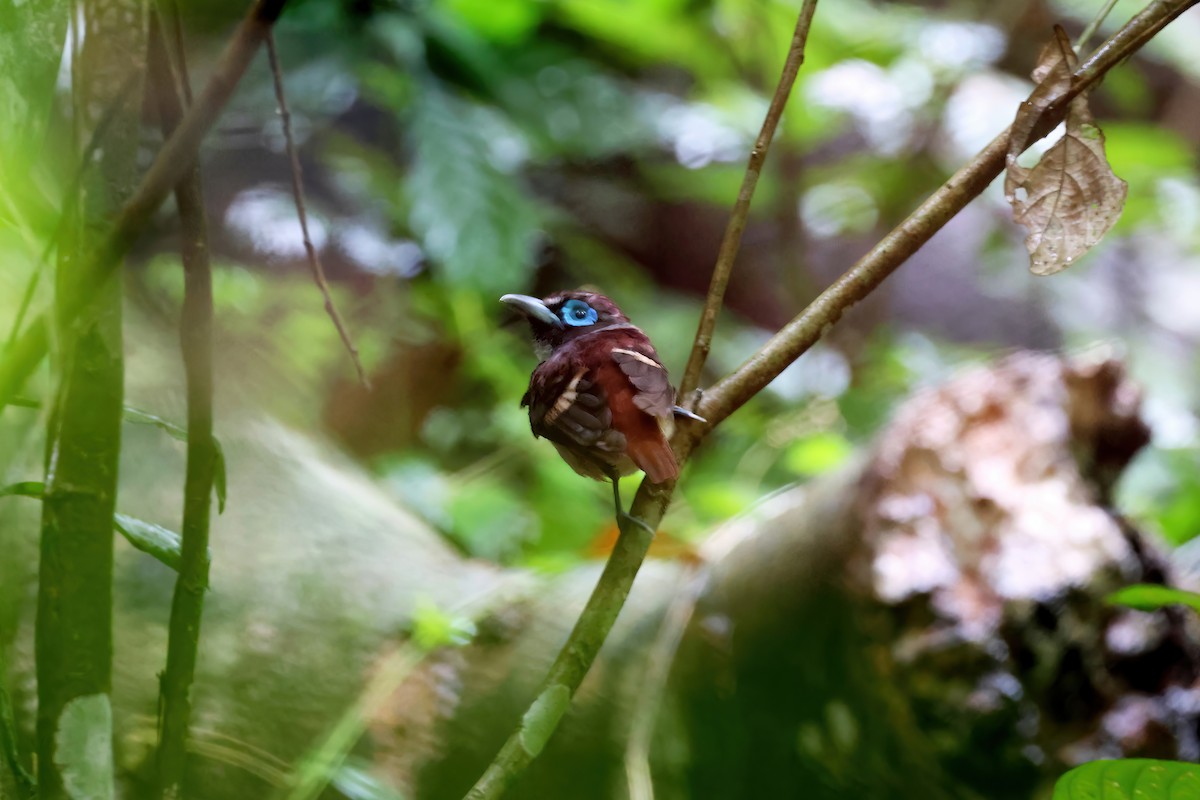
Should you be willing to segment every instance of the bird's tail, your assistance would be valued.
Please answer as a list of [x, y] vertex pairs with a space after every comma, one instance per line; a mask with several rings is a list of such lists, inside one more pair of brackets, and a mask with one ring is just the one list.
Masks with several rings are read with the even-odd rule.
[[635, 441], [628, 441], [627, 453], [637, 466], [644, 471], [652, 483], [661, 483], [676, 479], [679, 474], [679, 468], [674, 454], [667, 440], [663, 436], [639, 438]]

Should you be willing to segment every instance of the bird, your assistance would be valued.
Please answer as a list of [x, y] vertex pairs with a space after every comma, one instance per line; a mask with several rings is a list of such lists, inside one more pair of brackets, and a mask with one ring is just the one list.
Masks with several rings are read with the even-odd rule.
[[612, 483], [617, 519], [640, 522], [623, 511], [617, 479], [640, 469], [655, 485], [677, 479], [680, 467], [668, 440], [677, 417], [704, 422], [702, 418], [675, 404], [675, 393], [666, 368], [648, 337], [608, 297], [592, 291], [575, 290], [556, 293], [542, 299], [522, 294], [505, 294], [499, 299], [528, 319], [538, 360], [520, 406], [528, 409], [533, 436], [549, 440], [567, 464], [579, 475]]

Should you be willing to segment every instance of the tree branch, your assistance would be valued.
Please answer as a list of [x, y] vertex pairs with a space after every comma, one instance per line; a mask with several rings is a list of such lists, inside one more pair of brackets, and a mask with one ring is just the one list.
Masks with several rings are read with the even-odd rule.
[[[174, 190], [181, 227], [180, 251], [185, 280], [180, 329], [180, 343], [185, 368], [187, 403], [187, 456], [179, 574], [176, 581], [169, 624], [167, 660], [160, 686], [159, 746], [157, 754], [157, 789], [160, 797], [181, 797], [192, 706], [191, 693], [198, 651], [201, 621], [210, 565], [208, 547], [216, 452], [213, 430], [213, 393], [212, 346], [213, 306], [208, 230], [198, 158], [194, 158]], [[180, 124], [190, 89], [178, 12], [166, 2], [160, 2], [150, 24], [149, 71], [164, 137], [170, 137]], [[173, 30], [173, 55], [166, 44], [166, 28]]]
[[[708, 422], [689, 426], [682, 431], [688, 451], [714, 427], [745, 403], [812, 346], [852, 306], [876, 288], [1003, 171], [1011, 127], [1000, 134], [900, 224], [735, 371], [707, 392], [698, 412]], [[1105, 73], [1129, 57], [1171, 21], [1195, 4], [1199, 0], [1155, 0], [1098, 48], [1075, 72], [1070, 88], [1048, 108], [1029, 144], [1047, 135], [1064, 117], [1070, 100], [1096, 84]]]
[[[256, 0], [227, 45], [219, 60], [209, 81], [174, 133], [161, 149], [130, 200], [124, 205], [108, 234], [91, 253], [80, 274], [80, 281], [63, 294], [60, 310], [63, 319], [76, 319], [87, 309], [96, 290], [116, 269], [120, 261], [149, 222], [153, 214], [191, 166], [201, 142], [226, 105], [257, 49], [282, 11], [287, 0]], [[4, 408], [44, 357], [47, 349], [47, 316], [43, 314], [33, 321], [0, 361], [0, 411]]]
[[350, 336], [342, 318], [333, 301], [320, 260], [309, 234], [301, 165], [294, 142], [282, 75], [273, 35], [268, 32], [266, 44], [287, 151], [290, 162], [293, 194], [304, 245], [313, 279], [323, 298], [325, 311], [333, 323], [352, 361], [361, 384], [369, 388], [369, 382], [360, 359], [359, 353]]
[[[748, 361], [706, 394], [699, 411], [709, 421], [683, 426], [674, 443], [681, 462], [713, 428], [753, 396], [821, 337], [849, 307], [867, 295], [986, 187], [1003, 169], [1009, 134], [1007, 129], [774, 337]], [[497, 799], [538, 754], [560, 720], [615, 621], [636, 576], [673, 493], [674, 482], [656, 484], [643, 479], [630, 511], [649, 527], [627, 526], [619, 537], [599, 581], [521, 723], [468, 794], [465, 800]], [[1095, 51], [1075, 73], [1071, 88], [1050, 108], [1037, 130], [1044, 137], [1064, 116], [1069, 100], [1097, 82], [1106, 72], [1134, 53], [1160, 30], [1199, 0], [1155, 0]]]
[[[631, 513], [646, 522], [649, 528], [637, 525], [624, 526], [596, 587], [520, 725], [467, 795], [465, 800], [493, 800], [499, 797], [538, 755], [560, 721], [620, 612], [658, 525], [670, 501], [675, 482], [657, 485], [643, 480]], [[711, 335], [740, 242], [753, 192], [771, 141], [801, 64], [816, 0], [805, 0], [776, 90], [749, 161], [746, 174], [717, 260], [708, 297], [683, 382], [695, 385], [711, 344]]]
[[749, 159], [736, 202], [723, 236], [691, 352], [680, 382], [679, 396], [684, 404], [693, 405], [688, 396], [698, 387], [701, 372], [711, 349], [712, 336], [741, 242], [754, 192], [772, 140], [789, 98], [795, 79], [804, 60], [805, 47], [817, 0], [805, 0], [798, 17], [791, 44], [781, 75]]

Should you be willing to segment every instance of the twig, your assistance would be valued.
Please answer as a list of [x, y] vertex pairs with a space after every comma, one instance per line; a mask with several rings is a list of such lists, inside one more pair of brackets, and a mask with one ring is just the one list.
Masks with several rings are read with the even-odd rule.
[[[699, 411], [709, 422], [685, 426], [674, 442], [680, 460], [717, 424], [743, 404], [816, 341], [851, 306], [881, 282], [987, 186], [1002, 170], [1008, 142], [1007, 129], [961, 170], [745, 364], [707, 393]], [[536, 757], [565, 712], [573, 695], [598, 653], [620, 611], [648, 549], [673, 493], [675, 483], [655, 484], [643, 480], [629, 512], [647, 524], [649, 530], [631, 525], [621, 534], [594, 590], [519, 726], [466, 797], [470, 800], [496, 799]], [[1200, 0], [1155, 0], [1095, 51], [1075, 73], [1072, 86], [1039, 127], [1044, 137], [1065, 114], [1067, 102], [1133, 53], [1170, 22]]]
[[[511, 736], [467, 796], [465, 800], [495, 800], [536, 757], [557, 726], [617, 618], [672, 495], [675, 481], [656, 485], [643, 480], [631, 513], [647, 525], [624, 525], [598, 583], [516, 732]], [[711, 343], [711, 334], [738, 248], [755, 185], [772, 138], [800, 66], [816, 0], [804, 0], [779, 83], [749, 162], [745, 178], [716, 264], [708, 298], [681, 389], [681, 397], [694, 387]]]
[[[160, 797], [181, 797], [192, 707], [191, 694], [198, 652], [201, 621], [210, 565], [208, 543], [217, 446], [213, 437], [213, 391], [212, 348], [213, 304], [208, 231], [198, 158], [194, 158], [174, 190], [181, 227], [181, 254], [185, 283], [180, 329], [180, 343], [185, 368], [187, 407], [187, 459], [179, 573], [176, 581], [169, 624], [167, 661], [160, 685], [160, 720], [157, 759], [157, 787]], [[181, 26], [176, 10], [161, 1], [150, 25], [149, 72], [164, 136], [170, 137], [182, 120], [190, 82], [183, 53]], [[163, 28], [171, 26], [176, 53], [169, 53]]]
[[629, 800], [654, 800], [653, 778], [650, 763], [650, 754], [655, 724], [658, 720], [661, 703], [680, 644], [693, 616], [697, 604], [707, 588], [710, 578], [709, 564], [702, 563], [681, 575], [681, 588], [674, 596], [667, 610], [653, 645], [646, 672], [638, 689], [639, 699], [634, 708], [634, 716], [626, 746], [624, 760]]
[[[716, 425], [740, 407], [811, 347], [849, 308], [869, 294], [1003, 172], [1011, 128], [1000, 134], [873, 248], [740, 367], [706, 392], [698, 413], [709, 421], [682, 428], [678, 445], [687, 451]], [[1160, 30], [1199, 0], [1155, 0], [1096, 50], [1074, 73], [1070, 89], [1048, 110], [1030, 144], [1051, 131], [1064, 117], [1069, 101], [1096, 83], [1106, 72], [1129, 57]]]
[[369, 383], [358, 352], [332, 299], [321, 262], [309, 234], [301, 165], [292, 135], [290, 113], [288, 109], [279, 61], [273, 35], [268, 32], [266, 44], [287, 152], [290, 160], [293, 195], [306, 253], [313, 279], [323, 298], [325, 311], [330, 318], [351, 358], [361, 383], [369, 388]]
[[1081, 33], [1074, 46], [1077, 52], [1082, 50], [1101, 25], [1116, 4], [1117, 0], [1108, 0], [1089, 24], [1085, 28]]
[[680, 382], [679, 396], [686, 405], [693, 405], [689, 397], [699, 384], [700, 375], [711, 348], [712, 336], [742, 239], [751, 203], [770, 145], [791, 93], [795, 79], [804, 60], [805, 47], [817, 0], [805, 0], [799, 15], [783, 70], [751, 153], [735, 205], [723, 236], [691, 352]]
[[[207, 84], [174, 133], [161, 149], [132, 197], [117, 216], [110, 232], [90, 255], [80, 274], [81, 280], [62, 295], [59, 312], [65, 320], [75, 319], [88, 308], [97, 288], [109, 278], [163, 201], [191, 166], [201, 142], [224, 108], [262, 41], [282, 11], [287, 0], [256, 0], [226, 46]], [[0, 362], [0, 411], [4, 408], [44, 357], [48, 345], [47, 316], [42, 314], [30, 324]]]

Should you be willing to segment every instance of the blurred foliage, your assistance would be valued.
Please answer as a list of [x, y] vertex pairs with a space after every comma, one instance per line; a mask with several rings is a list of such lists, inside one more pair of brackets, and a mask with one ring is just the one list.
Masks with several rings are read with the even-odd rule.
[[1109, 603], [1125, 606], [1143, 611], [1152, 611], [1171, 605], [1183, 605], [1200, 612], [1200, 594], [1160, 585], [1139, 584], [1125, 587], [1107, 597]]
[[[574, 476], [545, 443], [533, 440], [517, 403], [534, 362], [520, 326], [510, 327], [494, 299], [500, 293], [596, 283], [645, 328], [674, 372], [682, 368], [699, 302], [635, 249], [655, 207], [708, 208], [720, 221], [731, 202], [794, 21], [795, 4], [780, 0], [493, 2], [462, 0], [329, 4], [312, 0], [291, 6], [278, 34], [313, 194], [314, 238], [334, 265], [335, 291], [368, 367], [379, 372], [418, 347], [443, 346], [454, 364], [427, 398], [418, 373], [389, 409], [367, 408], [375, 430], [387, 429], [389, 414], [415, 429], [366, 454], [395, 495], [470, 555], [559, 569], [580, 559], [608, 524], [606, 490]], [[750, 231], [775, 238], [786, 289], [772, 297], [790, 315], [866, 242], [891, 226], [1002, 124], [1029, 85], [1025, 77], [1044, 31], [1019, 29], [1009, 16], [951, 8], [932, 17], [918, 6], [848, 0], [817, 15], [800, 78], [755, 203]], [[1200, 468], [1195, 453], [1200, 365], [1184, 355], [1200, 330], [1154, 308], [1157, 298], [1195, 285], [1200, 206], [1195, 140], [1161, 124], [1146, 98], [1155, 74], [1134, 68], [1118, 70], [1097, 90], [1095, 103], [1115, 170], [1130, 186], [1128, 206], [1114, 234], [1059, 281], [1034, 284], [1021, 272], [1019, 238], [995, 189], [986, 196], [953, 247], [978, 304], [1009, 304], [1053, 327], [1032, 341], [1074, 347], [1119, 336], [1162, 417], [1180, 432], [1149, 452], [1122, 489], [1122, 502], [1176, 543], [1200, 533]], [[931, 293], [945, 311], [901, 317], [883, 307], [846, 339], [821, 345], [724, 426], [693, 462], [665, 529], [690, 541], [778, 486], [832, 470], [886, 421], [898, 400], [962, 364], [1028, 340], [994, 332], [955, 334], [956, 295]], [[266, 76], [258, 72], [244, 84], [208, 154], [210, 180], [227, 199], [215, 283], [220, 349], [233, 364], [267, 377], [239, 388], [296, 424], [314, 425], [348, 374], [337, 338], [297, 260], [300, 246], [283, 188], [284, 168], [237, 183], [238, 173], [264, 147], [277, 157], [283, 147]], [[0, 149], [0, 207], [0, 249], [15, 268], [0, 278], [0, 317], [7, 320], [41, 251], [65, 174], [51, 138], [31, 170], [22, 147]], [[138, 296], [161, 317], [174, 317], [183, 285], [169, 245], [136, 271]], [[768, 319], [728, 315], [718, 330], [708, 381], [731, 369], [762, 342]], [[1130, 298], [1118, 273], [1147, 264], [1170, 286]], [[222, 4], [184, 9], [196, 31], [218, 31], [237, 9]], [[1092, 14], [1090, 3], [1057, 5], [1076, 29]], [[1186, 71], [1173, 45], [1154, 43], [1154, 57]], [[690, 264], [689, 288], [702, 287], [711, 256]], [[790, 214], [801, 232], [790, 242], [780, 220]], [[761, 255], [744, 269], [765, 269]]]
[[[203, 152], [214, 230], [214, 286], [220, 378], [218, 421], [265, 410], [289, 424], [339, 435], [401, 502], [467, 555], [546, 570], [563, 570], [602, 553], [612, 531], [608, 489], [574, 475], [546, 442], [534, 440], [519, 402], [535, 360], [522, 327], [505, 317], [496, 295], [596, 284], [644, 328], [675, 375], [683, 368], [719, 236], [789, 40], [798, 3], [787, 0], [356, 0], [291, 2], [277, 33], [310, 191], [313, 237], [329, 268], [334, 294], [379, 391], [358, 392], [337, 336], [305, 271], [269, 78], [261, 68], [249, 75]], [[663, 550], [686, 558], [691, 544], [774, 489], [837, 469], [885, 424], [899, 401], [964, 365], [1013, 347], [1121, 347], [1143, 386], [1155, 440], [1119, 485], [1117, 506], [1176, 546], [1200, 536], [1200, 314], [1200, 194], [1195, 47], [1200, 17], [1193, 9], [1093, 92], [1114, 171], [1130, 185], [1125, 214], [1099, 247], [1052, 282], [1032, 279], [999, 187], [994, 187], [760, 397], [731, 417], [691, 460], [663, 529], [685, 546]], [[1028, 4], [903, 3], [839, 0], [819, 9], [795, 92], [759, 185], [744, 248], [704, 384], [727, 373], [1011, 120], [1038, 48], [1058, 15], [1077, 34], [1100, 3], [1088, 0]], [[0, 43], [0, 114], [0, 177], [0, 337], [5, 338], [28, 288], [34, 311], [48, 307], [53, 287], [42, 278], [64, 198], [80, 167], [64, 155], [71, 125], [56, 43], [67, 34], [46, 0], [0, 8], [0, 28], [17, 7], [37, 8], [32, 27]], [[176, 357], [156, 345], [171, 338], [183, 290], [169, 208], [130, 263], [129, 383], [161, 387], [180, 374]], [[205, 75], [244, 2], [181, 2], [197, 77]], [[29, 479], [42, 411], [13, 407], [0, 416], [0, 486]], [[416, 609], [410, 633], [421, 649], [465, 642], [474, 634], [470, 621], [429, 602]], [[338, 670], [344, 650], [333, 636], [320, 644], [324, 667], [270, 687], [234, 686], [232, 691], [273, 691], [288, 699]], [[395, 797], [365, 770], [349, 762], [332, 780], [346, 797]], [[832, 710], [827, 741], [801, 729], [797, 746], [829, 755], [854, 736]], [[0, 658], [17, 633], [21, 598], [0, 592]], [[178, 436], [180, 398], [161, 392], [149, 420]], [[1140, 6], [1123, 0], [1104, 25], [1110, 32]], [[9, 551], [12, 510], [0, 504], [0, 546]], [[52, 391], [45, 370], [25, 390], [37, 399]], [[0, 559], [0, 586], [11, 585], [12, 559]]]

